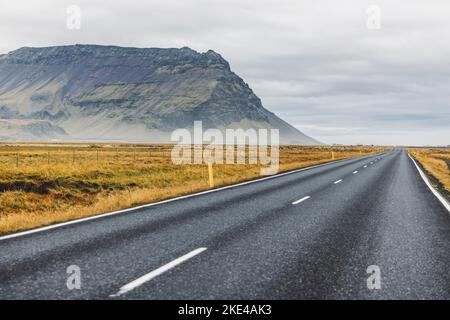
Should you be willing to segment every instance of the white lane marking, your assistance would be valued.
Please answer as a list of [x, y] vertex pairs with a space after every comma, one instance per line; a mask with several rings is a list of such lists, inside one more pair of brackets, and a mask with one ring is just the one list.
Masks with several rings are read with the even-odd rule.
[[450, 205], [447, 201], [438, 191], [434, 189], [428, 179], [428, 178], [421, 169], [416, 162], [411, 156], [408, 152], [408, 155], [411, 160], [412, 160], [420, 175], [426, 184], [432, 192], [444, 206], [450, 213]]
[[[104, 213], [88, 217], [55, 224], [25, 231], [14, 233], [0, 237], [0, 241], [18, 237], [36, 233], [54, 229], [70, 225], [107, 217], [130, 212], [163, 204], [181, 200], [224, 190], [246, 185], [276, 178], [312, 169], [342, 162], [355, 159], [356, 158], [349, 158], [347, 159], [342, 159], [316, 165], [278, 174], [271, 176], [226, 186], [214, 189], [208, 190], [173, 198], [168, 199], [157, 202], [147, 204], [116, 211]], [[370, 157], [369, 155], [359, 157], [357, 158], [364, 159]]]
[[354, 171], [353, 174], [359, 173], [358, 172], [358, 171]]
[[165, 272], [186, 261], [206, 250], [207, 248], [203, 247], [194, 250], [188, 253], [151, 272], [146, 274], [131, 282], [121, 287], [117, 293], [109, 295], [111, 297], [117, 297], [122, 295], [136, 288], [158, 276]]
[[343, 180], [341, 179], [338, 180], [333, 183], [336, 184], [337, 184], [341, 182]]
[[364, 165], [364, 168], [367, 168], [367, 165]]
[[310, 196], [306, 196], [302, 198], [291, 203], [294, 205], [295, 205], [304, 201], [310, 198]]

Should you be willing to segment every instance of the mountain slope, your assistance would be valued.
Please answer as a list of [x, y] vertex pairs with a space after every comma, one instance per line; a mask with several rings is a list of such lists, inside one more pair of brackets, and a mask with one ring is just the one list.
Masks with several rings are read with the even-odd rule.
[[[281, 143], [318, 144], [315, 140], [305, 135], [264, 108], [260, 100], [243, 80], [231, 71], [228, 62], [212, 50], [202, 54], [190, 49], [125, 48], [111, 46], [76, 45], [44, 48], [22, 48], [0, 57], [0, 120], [21, 119], [46, 121], [53, 126], [53, 132], [61, 132], [60, 138], [75, 140], [165, 142], [169, 141], [170, 133], [177, 128], [190, 128], [195, 120], [202, 120], [204, 128], [279, 128]], [[45, 135], [35, 135], [35, 140], [46, 140]]]

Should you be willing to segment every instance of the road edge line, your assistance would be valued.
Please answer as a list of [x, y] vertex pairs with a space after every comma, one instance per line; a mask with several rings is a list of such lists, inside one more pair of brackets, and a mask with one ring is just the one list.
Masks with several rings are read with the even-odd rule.
[[424, 173], [418, 165], [414, 158], [408, 153], [409, 158], [413, 161], [413, 162], [419, 173], [421, 177], [428, 187], [436, 197], [443, 205], [447, 210], [448, 211], [450, 212], [450, 205], [444, 197], [435, 189], [434, 189], [425, 173]]

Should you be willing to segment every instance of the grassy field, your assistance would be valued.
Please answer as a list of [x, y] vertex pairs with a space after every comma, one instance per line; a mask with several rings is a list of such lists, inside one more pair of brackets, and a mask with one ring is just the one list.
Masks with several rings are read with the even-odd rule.
[[427, 174], [432, 176], [431, 182], [435, 188], [439, 190], [450, 200], [450, 148], [409, 148], [408, 151], [416, 160], [418, 160], [427, 173]]
[[[0, 144], [0, 233], [7, 233], [130, 207], [208, 189], [208, 173], [206, 165], [174, 165], [170, 157], [171, 145], [132, 145], [34, 144]], [[314, 147], [282, 146], [280, 150], [280, 172], [331, 161], [333, 151], [335, 160], [383, 151], [381, 147]], [[225, 165], [214, 165], [214, 179], [216, 187], [260, 177], [260, 165]]]

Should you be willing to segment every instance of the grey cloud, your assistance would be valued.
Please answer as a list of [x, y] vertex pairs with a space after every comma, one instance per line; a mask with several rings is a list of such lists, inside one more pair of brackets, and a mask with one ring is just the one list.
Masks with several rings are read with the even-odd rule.
[[[450, 144], [450, 91], [450, 64], [448, 60], [450, 53], [450, 3], [445, 0], [429, 2], [418, 0], [377, 0], [382, 16], [381, 30], [367, 30], [366, 25], [366, 8], [373, 1], [349, 0], [342, 1], [326, 0], [305, 1], [291, 0], [272, 1], [266, 0], [152, 0], [148, 1], [130, 0], [111, 1], [101, 0], [15, 0], [2, 3], [0, 9], [0, 54], [24, 46], [42, 46], [81, 43], [109, 44], [144, 47], [177, 47], [188, 46], [199, 51], [213, 49], [219, 52], [230, 62], [232, 69], [249, 83], [266, 107], [310, 135], [327, 142], [334, 143]], [[65, 29], [66, 7], [71, 4], [79, 5], [82, 10], [82, 29], [77, 32]]]

